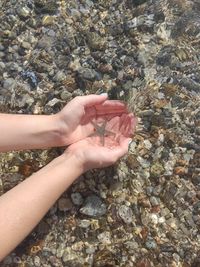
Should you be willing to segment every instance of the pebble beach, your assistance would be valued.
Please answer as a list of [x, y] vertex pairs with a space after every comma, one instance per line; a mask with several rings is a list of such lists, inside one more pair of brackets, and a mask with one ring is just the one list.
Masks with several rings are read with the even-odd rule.
[[[130, 110], [138, 117], [138, 124], [127, 155], [113, 167], [88, 172], [79, 177], [54, 205], [27, 238], [9, 255], [0, 263], [2, 267], [186, 267], [200, 267], [200, 0], [194, 0], [45, 0], [0, 0], [0, 112], [18, 114], [54, 114], [59, 111], [76, 96], [92, 94], [108, 93], [110, 99], [117, 99], [126, 102]], [[41, 168], [63, 152], [63, 148], [54, 148], [47, 150], [38, 150], [0, 153], [0, 196]]]

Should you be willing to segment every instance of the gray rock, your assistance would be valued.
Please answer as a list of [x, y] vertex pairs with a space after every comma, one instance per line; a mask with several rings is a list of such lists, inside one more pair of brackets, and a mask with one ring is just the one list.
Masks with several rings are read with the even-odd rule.
[[3, 58], [5, 55], [5, 53], [1, 51], [0, 52], [0, 58]]
[[152, 205], [152, 206], [156, 206], [159, 205], [159, 202], [157, 198], [152, 196], [151, 198], [150, 196], [150, 201]]
[[103, 202], [99, 197], [95, 195], [92, 195], [87, 197], [83, 206], [80, 210], [81, 213], [89, 216], [96, 217], [104, 215], [106, 212], [106, 206]]
[[80, 220], [79, 224], [78, 222], [79, 227], [84, 228], [88, 228], [89, 227], [91, 223], [90, 224], [90, 220], [82, 219], [84, 220]]
[[66, 90], [63, 90], [60, 95], [61, 99], [65, 101], [68, 100], [72, 97], [72, 94]]
[[105, 39], [101, 37], [101, 36], [94, 32], [90, 32], [87, 37], [89, 46], [93, 49], [96, 50], [103, 50], [105, 47]]
[[5, 64], [1, 61], [0, 62], [0, 71], [2, 68], [2, 71], [5, 67]]
[[70, 199], [68, 198], [60, 198], [58, 202], [58, 207], [60, 211], [69, 211], [73, 206], [73, 205]]
[[92, 247], [88, 247], [85, 252], [88, 254], [94, 254], [96, 250], [96, 249], [93, 245]]
[[54, 77], [53, 80], [57, 82], [60, 82], [64, 80], [66, 76], [63, 71], [58, 71]]
[[146, 192], [148, 196], [151, 196], [153, 191], [153, 187], [151, 186], [147, 186], [146, 188]]
[[80, 77], [87, 80], [91, 80], [91, 81], [96, 79], [98, 76], [98, 74], [95, 70], [87, 68], [81, 68], [80, 70], [79, 68], [79, 72], [78, 70], [80, 76], [82, 76]]
[[125, 205], [121, 205], [118, 209], [118, 214], [121, 219], [127, 224], [130, 224], [132, 222], [133, 218], [133, 213], [130, 207], [128, 207]]
[[0, 46], [0, 51], [3, 51], [5, 48], [1, 43]]
[[72, 201], [75, 205], [79, 205], [78, 206], [83, 204], [83, 198], [81, 194], [77, 192], [78, 193], [72, 193], [71, 196]]
[[7, 78], [9, 79], [4, 80], [3, 84], [3, 88], [10, 90], [14, 89], [14, 88], [16, 84], [16, 83], [15, 79], [11, 78]]
[[30, 43], [25, 41], [23, 42], [22, 43], [22, 47], [26, 49], [30, 49], [31, 47]]
[[145, 244], [148, 250], [149, 249], [156, 249], [157, 245], [155, 241], [151, 238], [149, 238], [145, 243]]
[[29, 17], [30, 15], [30, 9], [27, 7], [19, 7], [17, 11], [18, 15], [22, 18], [26, 18], [25, 19]]

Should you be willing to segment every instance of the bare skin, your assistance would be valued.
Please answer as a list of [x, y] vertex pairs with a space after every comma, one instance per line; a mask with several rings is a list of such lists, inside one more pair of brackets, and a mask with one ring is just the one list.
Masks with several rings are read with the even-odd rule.
[[[130, 140], [130, 136], [135, 126], [136, 122], [132, 114], [127, 113], [125, 106], [121, 103], [106, 100], [105, 96], [92, 96], [75, 98], [58, 114], [47, 117], [51, 119], [45, 121], [45, 117], [24, 115], [0, 115], [0, 122], [2, 135], [0, 142], [0, 151], [7, 151], [10, 149], [23, 149], [66, 145], [70, 143], [64, 154], [55, 159], [43, 168], [0, 197], [0, 261], [17, 246], [31, 231], [38, 223], [59, 197], [73, 182], [75, 179], [88, 170], [95, 168], [101, 168], [113, 164], [120, 158], [127, 153]], [[94, 130], [93, 121], [108, 119], [107, 130], [116, 133], [114, 136], [110, 135], [104, 135], [104, 147], [99, 142], [99, 136], [89, 136]], [[57, 125], [52, 131], [48, 132], [52, 125]], [[29, 116], [29, 122], [24, 118]], [[29, 129], [22, 124], [29, 125]], [[44, 122], [48, 124], [50, 125], [44, 125]], [[8, 116], [10, 120], [7, 122]], [[10, 137], [12, 139], [9, 144]]]

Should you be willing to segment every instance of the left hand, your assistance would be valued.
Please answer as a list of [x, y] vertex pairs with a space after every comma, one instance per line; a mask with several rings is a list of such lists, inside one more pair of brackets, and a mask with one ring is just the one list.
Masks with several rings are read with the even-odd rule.
[[87, 96], [80, 96], [76, 97], [71, 101], [57, 114], [53, 115], [56, 120], [59, 124], [59, 128], [61, 129], [61, 137], [60, 146], [63, 146], [71, 144], [83, 139], [90, 135], [94, 131], [94, 127], [91, 120], [98, 118], [102, 116], [109, 115], [109, 118], [111, 118], [124, 113], [127, 113], [127, 109], [125, 105], [121, 102], [116, 100], [107, 100], [107, 95], [89, 95]]
[[[114, 133], [114, 135], [109, 135], [104, 137], [105, 139], [104, 145], [101, 144], [99, 136], [90, 136], [86, 138], [71, 145], [66, 149], [65, 154], [70, 154], [74, 155], [82, 172], [95, 168], [101, 168], [109, 166], [113, 164], [128, 152], [128, 146], [130, 141], [132, 140], [131, 137], [135, 129], [137, 122], [137, 120], [132, 113], [124, 114], [120, 116], [116, 116], [107, 121], [106, 129], [110, 132]], [[100, 117], [100, 122], [102, 119]]]

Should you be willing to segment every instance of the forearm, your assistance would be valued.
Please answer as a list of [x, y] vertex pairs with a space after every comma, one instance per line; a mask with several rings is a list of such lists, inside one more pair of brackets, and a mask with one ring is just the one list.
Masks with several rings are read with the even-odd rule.
[[23, 240], [37, 224], [59, 197], [70, 185], [82, 172], [81, 166], [78, 163], [77, 159], [73, 155], [64, 154], [56, 159], [36, 173], [3, 195], [0, 199], [0, 261]]
[[61, 133], [61, 123], [57, 120], [56, 115], [24, 115], [4, 114], [0, 114], [0, 151], [4, 152], [12, 150], [33, 149], [42, 148], [46, 148], [60, 145]]

